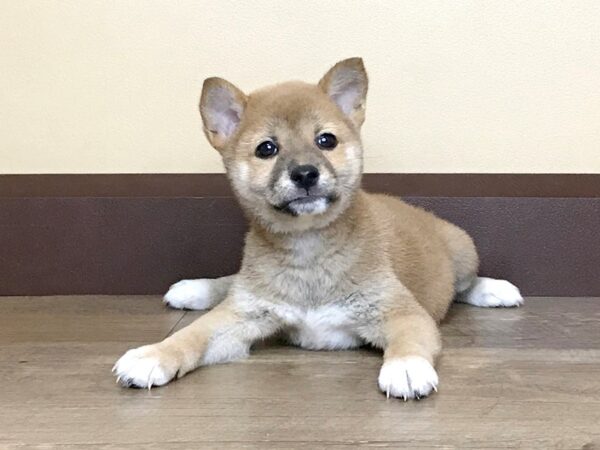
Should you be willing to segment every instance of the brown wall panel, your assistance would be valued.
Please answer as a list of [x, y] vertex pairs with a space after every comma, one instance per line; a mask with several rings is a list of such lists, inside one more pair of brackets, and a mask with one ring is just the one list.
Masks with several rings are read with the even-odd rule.
[[[151, 175], [118, 175], [102, 175], [94, 182], [84, 175], [57, 175], [49, 182], [29, 175], [26, 182], [0, 177], [0, 261], [0, 295], [97, 294], [151, 294], [164, 292], [170, 284], [182, 278], [218, 276], [235, 272], [241, 259], [245, 221], [222, 175], [196, 175], [178, 183], [176, 174], [154, 182]], [[372, 190], [408, 194], [407, 200], [431, 210], [468, 230], [477, 242], [482, 262], [481, 271], [484, 275], [511, 279], [528, 295], [581, 296], [600, 296], [600, 195], [594, 195], [599, 176], [590, 176], [586, 182], [579, 185], [571, 184], [570, 194], [583, 193], [586, 197], [544, 195], [557, 191], [549, 181], [527, 188], [526, 175], [512, 184], [521, 186], [520, 191], [540, 194], [528, 196], [503, 194], [498, 196], [484, 195], [499, 192], [484, 174], [474, 186], [473, 175], [452, 175], [453, 188], [448, 196], [437, 196], [449, 179], [424, 177], [420, 186], [414, 173], [409, 176], [414, 184], [406, 185], [406, 175], [368, 176], [365, 183]]]
[[[215, 197], [232, 195], [227, 178], [224, 174], [43, 174], [39, 175], [0, 175], [0, 197], [170, 197]], [[414, 174], [364, 174], [363, 183], [367, 189], [407, 196], [486, 197], [600, 197], [600, 174]]]

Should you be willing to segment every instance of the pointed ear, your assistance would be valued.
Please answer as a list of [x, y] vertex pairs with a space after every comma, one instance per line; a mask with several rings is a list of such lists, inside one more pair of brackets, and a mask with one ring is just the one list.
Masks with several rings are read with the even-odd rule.
[[365, 115], [365, 105], [368, 86], [368, 77], [361, 58], [351, 58], [339, 62], [330, 69], [318, 83], [319, 87], [331, 98], [346, 116], [359, 128], [364, 121]]
[[203, 86], [200, 103], [200, 111], [206, 136], [213, 147], [220, 151], [226, 146], [229, 140], [236, 132], [240, 123], [246, 104], [247, 98], [245, 94], [235, 86], [224, 79], [213, 77], [205, 80]]

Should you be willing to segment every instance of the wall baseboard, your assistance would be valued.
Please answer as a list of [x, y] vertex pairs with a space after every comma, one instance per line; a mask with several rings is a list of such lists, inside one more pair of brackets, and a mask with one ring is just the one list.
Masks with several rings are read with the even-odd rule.
[[[162, 294], [171, 283], [183, 278], [214, 277], [235, 272], [239, 265], [246, 223], [223, 174], [118, 174], [110, 175], [0, 175], [0, 295], [105, 294]], [[481, 257], [483, 275], [508, 279], [518, 285], [526, 295], [577, 296], [600, 296], [600, 175], [548, 174], [367, 174], [363, 184], [368, 190], [401, 195], [408, 201], [426, 208], [466, 229], [475, 238]]]

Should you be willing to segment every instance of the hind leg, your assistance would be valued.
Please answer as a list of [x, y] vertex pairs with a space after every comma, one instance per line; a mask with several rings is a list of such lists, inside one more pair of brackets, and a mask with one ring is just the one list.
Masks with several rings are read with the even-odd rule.
[[524, 302], [519, 289], [508, 281], [483, 277], [477, 277], [478, 263], [478, 255], [473, 241], [465, 231], [454, 225], [447, 222], [442, 222], [440, 231], [444, 238], [452, 259], [455, 276], [456, 301], [482, 307], [505, 307], [520, 306]]
[[229, 276], [213, 279], [196, 279], [182, 280], [172, 285], [164, 297], [164, 303], [173, 308], [182, 309], [200, 310], [213, 308], [225, 298], [235, 278], [235, 274]]
[[505, 280], [482, 277], [477, 277], [471, 286], [467, 289], [461, 292], [457, 293], [456, 300], [458, 302], [465, 303], [481, 307], [508, 307], [519, 306], [523, 304], [523, 299], [518, 288], [511, 283]]
[[462, 292], [468, 290], [474, 283], [477, 278], [477, 274], [479, 263], [477, 251], [474, 243], [470, 236], [463, 230], [457, 226], [443, 220], [439, 220], [436, 224], [439, 232], [446, 245], [446, 247], [451, 259], [454, 273], [454, 284], [455, 292]]

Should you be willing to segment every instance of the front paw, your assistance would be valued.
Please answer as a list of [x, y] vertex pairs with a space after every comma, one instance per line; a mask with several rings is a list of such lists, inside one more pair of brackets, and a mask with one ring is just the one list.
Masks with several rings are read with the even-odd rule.
[[117, 382], [126, 387], [132, 386], [149, 389], [153, 386], [160, 386], [166, 384], [176, 376], [181, 366], [175, 353], [171, 353], [157, 344], [144, 346], [127, 351], [116, 363], [113, 368], [113, 372], [117, 377]]
[[382, 392], [386, 393], [388, 398], [391, 396], [405, 399], [419, 399], [428, 395], [434, 390], [437, 391], [438, 380], [438, 376], [434, 368], [425, 358], [418, 356], [408, 356], [410, 357], [399, 358], [386, 361], [381, 368], [378, 380], [379, 386]]
[[193, 280], [182, 280], [172, 285], [164, 297], [164, 302], [172, 308], [181, 309], [201, 310], [210, 308], [213, 304], [211, 284], [211, 279], [195, 279]]

